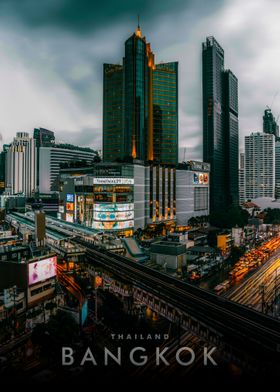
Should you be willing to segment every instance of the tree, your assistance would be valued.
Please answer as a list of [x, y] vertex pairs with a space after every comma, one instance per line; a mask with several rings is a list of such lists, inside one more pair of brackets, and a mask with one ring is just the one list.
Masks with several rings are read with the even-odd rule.
[[276, 208], [272, 209], [273, 208], [268, 208], [264, 210], [265, 215], [264, 222], [264, 223], [271, 224], [280, 224], [280, 209]]

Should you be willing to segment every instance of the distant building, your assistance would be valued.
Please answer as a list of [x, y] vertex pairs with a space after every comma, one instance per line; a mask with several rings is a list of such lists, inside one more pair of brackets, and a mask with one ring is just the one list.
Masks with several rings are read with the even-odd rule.
[[227, 256], [230, 254], [232, 246], [232, 237], [230, 233], [223, 233], [217, 235], [217, 247], [221, 252], [223, 256]]
[[178, 165], [178, 169], [176, 171], [176, 219], [178, 225], [187, 225], [190, 218], [209, 215], [209, 198], [210, 194], [209, 190], [210, 184], [210, 176], [209, 178], [210, 166], [208, 163], [192, 161], [184, 165]]
[[276, 141], [275, 146], [275, 195], [276, 199], [280, 199], [280, 141]]
[[268, 109], [265, 109], [263, 117], [263, 132], [269, 134], [273, 134], [277, 139], [279, 136], [279, 126], [276, 121], [270, 108], [266, 108]]
[[61, 145], [55, 145], [52, 147], [40, 147], [39, 176], [39, 187], [40, 193], [44, 193], [59, 192], [59, 173], [61, 165], [69, 162], [78, 161], [83, 162], [87, 164], [92, 163], [95, 156], [96, 156], [96, 152], [90, 149], [75, 147], [77, 146], [65, 145], [59, 146]]
[[154, 54], [138, 26], [134, 34], [125, 41], [125, 54], [123, 60], [123, 65], [109, 64], [104, 64], [103, 71], [103, 161], [110, 161], [131, 158], [143, 161], [154, 161], [158, 164], [167, 164], [176, 165], [178, 160], [178, 62], [155, 64]]
[[241, 204], [245, 202], [246, 201], [245, 190], [245, 153], [240, 153], [239, 168], [239, 204]]
[[171, 241], [160, 241], [151, 244], [150, 252], [151, 256], [151, 261], [153, 261], [157, 264], [162, 266], [163, 268], [177, 270], [182, 271], [182, 267], [186, 265], [186, 245], [179, 242]]
[[9, 145], [4, 144], [2, 152], [0, 154], [0, 194], [1, 194], [5, 191], [6, 183], [6, 154], [9, 148]]
[[28, 133], [24, 132], [18, 132], [15, 137], [8, 150], [6, 156], [6, 190], [12, 193], [12, 194], [23, 193], [27, 196], [31, 195], [36, 191], [37, 177], [37, 173], [36, 169], [37, 165], [36, 144], [34, 139], [30, 137]]
[[274, 198], [275, 194], [275, 137], [273, 134], [269, 134], [256, 132], [251, 134], [250, 136], [245, 136], [245, 178], [246, 200], [250, 199], [254, 199], [262, 197], [270, 197]]
[[231, 205], [237, 205], [239, 200], [238, 193], [238, 81], [235, 75], [229, 70], [224, 70], [224, 51], [214, 37], [207, 37], [202, 46], [202, 53], [203, 75], [202, 83], [203, 91], [203, 161], [210, 163], [211, 167], [210, 202], [210, 212], [224, 210]]

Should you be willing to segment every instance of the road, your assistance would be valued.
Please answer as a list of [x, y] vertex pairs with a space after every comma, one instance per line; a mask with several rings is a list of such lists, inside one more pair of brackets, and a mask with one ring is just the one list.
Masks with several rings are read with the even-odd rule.
[[96, 250], [93, 246], [86, 243], [80, 239], [76, 240], [87, 248], [87, 255], [90, 260], [102, 266], [120, 277], [128, 279], [137, 286], [144, 289], [152, 294], [159, 296], [163, 300], [179, 309], [184, 313], [189, 315], [199, 320], [222, 335], [225, 342], [244, 348], [252, 352], [259, 351], [264, 358], [265, 352], [279, 356], [280, 331], [280, 322], [241, 305], [215, 295], [192, 285], [180, 281], [165, 274], [129, 260], [122, 256], [112, 254], [108, 252]]
[[265, 311], [266, 307], [262, 302], [271, 303], [274, 297], [278, 293], [280, 277], [280, 250], [273, 256], [252, 275], [238, 286], [233, 288], [224, 295], [225, 297], [241, 304], [249, 306], [259, 311]]

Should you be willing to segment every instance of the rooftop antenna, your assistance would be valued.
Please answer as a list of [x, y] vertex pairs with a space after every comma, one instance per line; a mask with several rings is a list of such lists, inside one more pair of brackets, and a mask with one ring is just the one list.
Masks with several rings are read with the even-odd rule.
[[140, 29], [140, 18], [139, 14], [137, 15], [138, 21], [138, 29]]

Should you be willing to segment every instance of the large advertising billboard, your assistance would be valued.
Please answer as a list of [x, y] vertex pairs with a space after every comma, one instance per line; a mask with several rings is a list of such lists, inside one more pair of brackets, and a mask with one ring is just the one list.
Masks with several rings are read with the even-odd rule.
[[73, 223], [74, 221], [74, 217], [73, 213], [66, 213], [66, 218], [65, 216], [66, 222]]
[[119, 221], [130, 220], [134, 218], [134, 211], [113, 212], [108, 212], [94, 211], [94, 220], [101, 221]]
[[56, 273], [57, 257], [55, 256], [49, 258], [36, 261], [28, 264], [28, 284], [31, 285], [53, 277], [56, 276]]
[[96, 185], [133, 185], [134, 183], [134, 179], [132, 178], [111, 178], [107, 177], [109, 178], [94, 178], [93, 180], [93, 184]]
[[106, 221], [93, 221], [93, 227], [94, 229], [103, 230], [116, 230], [129, 229], [134, 227], [134, 221], [132, 220], [128, 220], [130, 221], [118, 221], [120, 222], [115, 221], [111, 222], [113, 221], [104, 222]]
[[112, 203], [108, 204], [102, 203], [95, 203], [94, 206], [94, 211], [110, 212], [125, 211], [130, 211], [134, 210], [134, 204], [132, 203]]
[[74, 202], [74, 194], [67, 194], [66, 197], [66, 201], [69, 202]]
[[66, 205], [66, 210], [71, 211], [75, 210], [74, 209], [74, 203], [67, 202]]
[[209, 181], [209, 178], [208, 173], [194, 173], [193, 176], [193, 183], [196, 185], [207, 185]]

